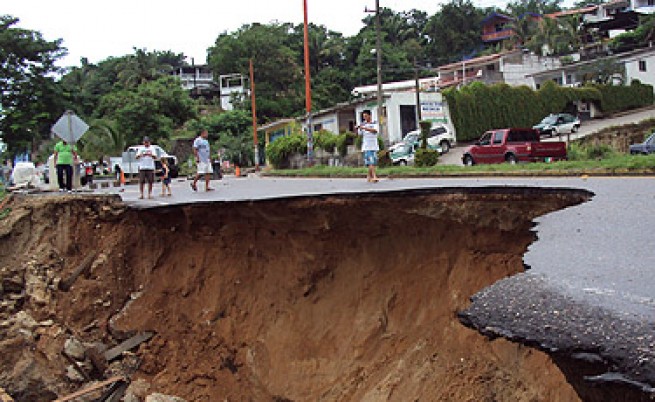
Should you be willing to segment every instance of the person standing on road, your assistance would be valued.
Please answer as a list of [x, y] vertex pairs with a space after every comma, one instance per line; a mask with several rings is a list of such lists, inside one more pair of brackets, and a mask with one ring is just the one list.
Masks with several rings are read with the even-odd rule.
[[213, 170], [211, 165], [210, 148], [208, 140], [208, 134], [207, 130], [202, 130], [199, 136], [194, 141], [193, 146], [193, 150], [197, 166], [197, 173], [192, 183], [190, 184], [193, 191], [197, 191], [197, 183], [201, 175], [204, 175], [206, 187], [205, 187], [206, 191], [213, 191], [214, 189], [210, 187], [210, 181]]
[[[74, 161], [77, 157], [77, 150], [75, 144], [68, 144], [65, 140], [61, 140], [54, 146], [54, 163], [56, 167], [59, 190], [61, 192], [67, 191], [72, 193], [73, 167]], [[65, 181], [63, 180], [65, 175]]]
[[162, 167], [161, 176], [162, 187], [161, 196], [165, 196], [167, 191], [168, 196], [172, 196], [170, 184], [171, 183], [170, 170], [166, 158], [161, 158], [161, 163]]
[[367, 177], [367, 182], [377, 183], [379, 180], [376, 174], [376, 168], [378, 161], [377, 153], [379, 150], [378, 134], [379, 128], [377, 123], [372, 121], [371, 110], [364, 110], [362, 114], [362, 123], [356, 127], [358, 131], [358, 134], [362, 136], [362, 148], [364, 163], [368, 168]]
[[148, 199], [152, 198], [152, 191], [154, 180], [155, 163], [156, 155], [154, 148], [150, 146], [151, 144], [149, 137], [143, 137], [143, 147], [138, 150], [135, 157], [139, 162], [139, 175], [140, 195], [139, 199], [144, 199], [144, 188], [146, 181], [148, 184]]

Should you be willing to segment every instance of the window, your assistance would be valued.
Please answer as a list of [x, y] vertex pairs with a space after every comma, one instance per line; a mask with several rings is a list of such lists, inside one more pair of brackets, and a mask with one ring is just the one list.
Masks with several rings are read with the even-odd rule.
[[492, 133], [490, 132], [486, 132], [481, 138], [478, 145], [485, 146], [490, 144], [491, 136]]
[[504, 132], [500, 131], [498, 131], [494, 133], [493, 144], [502, 144], [504, 135]]
[[638, 65], [639, 67], [639, 71], [644, 72], [648, 71], [647, 70], [647, 67], [646, 60], [639, 60]]

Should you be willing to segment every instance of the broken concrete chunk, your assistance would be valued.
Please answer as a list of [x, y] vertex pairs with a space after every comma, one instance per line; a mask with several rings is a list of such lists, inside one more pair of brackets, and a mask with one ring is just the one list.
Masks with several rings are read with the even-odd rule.
[[15, 315], [14, 320], [15, 324], [20, 328], [30, 330], [38, 326], [37, 321], [30, 315], [25, 311], [20, 311]]
[[67, 355], [76, 360], [80, 361], [84, 359], [86, 349], [82, 343], [78, 340], [74, 338], [68, 338], [65, 342], [64, 347], [64, 351]]
[[85, 381], [85, 379], [73, 365], [69, 365], [66, 369], [66, 377], [70, 380], [76, 382], [81, 382]]

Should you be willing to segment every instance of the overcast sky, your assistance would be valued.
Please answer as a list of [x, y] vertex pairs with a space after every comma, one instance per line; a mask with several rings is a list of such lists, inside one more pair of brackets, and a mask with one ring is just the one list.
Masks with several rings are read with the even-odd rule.
[[[206, 61], [206, 48], [211, 46], [220, 33], [233, 31], [245, 24], [256, 22], [268, 23], [273, 21], [299, 23], [303, 22], [303, 0], [197, 0], [193, 1], [149, 0], [1, 0], [0, 14], [8, 14], [20, 19], [18, 26], [41, 32], [48, 41], [60, 38], [70, 54], [59, 64], [65, 66], [79, 65], [80, 57], [87, 57], [93, 64], [112, 56], [121, 56], [132, 53], [132, 47], [154, 50], [171, 50], [177, 53], [184, 53], [189, 59], [194, 56], [196, 65]], [[350, 36], [356, 34], [363, 26], [361, 21], [365, 16], [364, 8], [374, 9], [375, 0], [308, 0], [309, 21]], [[444, 0], [380, 0], [380, 5], [398, 11], [404, 11], [416, 8], [433, 15]], [[507, 1], [473, 0], [478, 7], [502, 6]]]

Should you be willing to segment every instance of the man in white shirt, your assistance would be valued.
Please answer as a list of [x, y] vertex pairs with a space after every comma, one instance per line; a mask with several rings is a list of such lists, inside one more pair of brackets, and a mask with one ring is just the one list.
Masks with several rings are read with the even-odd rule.
[[207, 130], [203, 130], [200, 134], [194, 141], [193, 146], [193, 150], [197, 165], [197, 173], [191, 185], [192, 190], [197, 191], [197, 183], [201, 175], [204, 175], [205, 179], [205, 187], [206, 191], [213, 191], [214, 189], [210, 187], [210, 183], [211, 175], [213, 172], [210, 155], [210, 145], [207, 139], [208, 138], [208, 134]]
[[367, 177], [367, 181], [374, 183], [380, 181], [376, 175], [376, 168], [378, 161], [377, 153], [379, 150], [378, 133], [379, 129], [377, 123], [372, 121], [371, 112], [370, 110], [364, 110], [362, 114], [362, 123], [356, 127], [358, 131], [358, 134], [362, 136], [362, 148], [364, 163], [368, 168]]
[[150, 139], [147, 136], [143, 138], [143, 147], [138, 150], [136, 154], [136, 158], [139, 162], [139, 173], [140, 195], [139, 199], [144, 199], [144, 186], [145, 182], [148, 182], [148, 198], [152, 198], [152, 189], [154, 181], [155, 162], [156, 156], [155, 150], [151, 145]]

